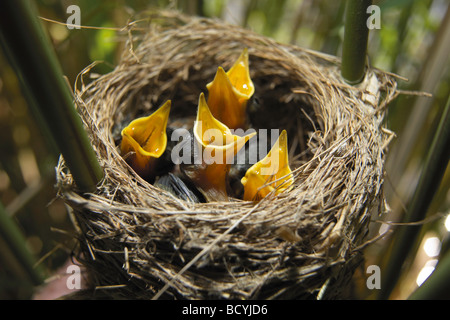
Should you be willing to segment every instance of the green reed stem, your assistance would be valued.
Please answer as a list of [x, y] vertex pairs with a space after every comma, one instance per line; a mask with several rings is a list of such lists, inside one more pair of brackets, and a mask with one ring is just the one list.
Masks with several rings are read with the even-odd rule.
[[450, 296], [450, 253], [447, 253], [439, 262], [436, 267], [436, 268], [426, 281], [409, 296], [407, 300], [429, 300], [448, 299]]
[[[408, 223], [423, 220], [438, 188], [447, 167], [450, 155], [450, 97], [449, 97], [436, 132], [430, 149], [425, 160], [424, 166], [417, 186], [405, 216], [404, 222]], [[400, 275], [403, 264], [413, 246], [421, 228], [420, 225], [400, 226], [394, 240], [392, 250], [390, 254], [387, 266], [383, 273], [381, 289], [379, 299], [387, 299], [395, 286]]]
[[80, 118], [74, 106], [71, 92], [65, 81], [53, 47], [38, 18], [38, 14], [33, 1], [27, 0], [1, 0], [0, 5], [0, 42], [9, 60], [19, 77], [23, 91], [27, 98], [30, 108], [36, 107], [36, 117], [41, 119], [45, 127], [43, 131], [48, 130], [67, 164], [79, 189], [84, 192], [92, 192], [101, 179], [103, 174]]
[[0, 254], [9, 260], [11, 257], [18, 262], [17, 265], [22, 267], [25, 273], [33, 285], [38, 285], [43, 283], [44, 276], [41, 269], [35, 266], [36, 260], [27, 248], [25, 238], [16, 224], [8, 214], [0, 202], [0, 238], [6, 243], [7, 247], [11, 254], [7, 256], [4, 248]]
[[345, 14], [345, 26], [342, 53], [342, 59], [341, 74], [345, 81], [351, 84], [358, 84], [364, 79], [366, 62], [366, 58], [369, 30], [367, 26], [367, 22], [369, 15], [367, 12], [367, 8], [371, 5], [372, 1], [370, 0], [347, 0]]

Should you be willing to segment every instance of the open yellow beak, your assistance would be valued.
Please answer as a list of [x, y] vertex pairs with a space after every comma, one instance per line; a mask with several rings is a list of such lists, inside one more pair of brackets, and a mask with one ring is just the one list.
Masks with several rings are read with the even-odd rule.
[[216, 119], [211, 113], [207, 104], [203, 93], [201, 93], [199, 101], [197, 116], [194, 126], [194, 138], [202, 154], [202, 164], [197, 166], [193, 166], [184, 171], [187, 176], [191, 179], [199, 190], [205, 197], [207, 201], [228, 201], [227, 184], [227, 178], [230, 166], [238, 151], [244, 146], [246, 142], [256, 134], [256, 131], [245, 136], [241, 137], [237, 135], [233, 135], [228, 127]]
[[290, 189], [294, 181], [292, 172], [289, 166], [287, 140], [287, 134], [284, 129], [276, 142], [265, 158], [261, 160], [248, 169], [241, 181], [244, 186], [244, 200], [249, 201], [259, 201], [273, 191], [277, 194]]
[[226, 74], [223, 68], [219, 67], [216, 73], [214, 80], [206, 86], [209, 92], [208, 101], [208, 105], [213, 115], [231, 129], [245, 128], [246, 122], [246, 109], [247, 103], [255, 91], [254, 85], [250, 77], [249, 68], [249, 61], [248, 50], [245, 48], [237, 60]]
[[167, 138], [166, 129], [172, 101], [168, 100], [157, 110], [149, 116], [139, 118], [134, 120], [126, 127], [122, 131], [121, 152], [124, 156], [131, 153], [126, 159], [130, 166], [143, 178], [153, 178], [155, 162], [165, 151], [167, 144]]

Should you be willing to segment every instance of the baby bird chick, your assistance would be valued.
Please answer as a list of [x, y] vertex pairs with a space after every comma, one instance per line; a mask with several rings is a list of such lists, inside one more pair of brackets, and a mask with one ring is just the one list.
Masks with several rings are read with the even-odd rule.
[[265, 158], [261, 160], [248, 169], [245, 175], [241, 180], [244, 187], [244, 194], [243, 199], [247, 201], [258, 201], [262, 199], [272, 192], [277, 194], [290, 189], [294, 181], [292, 172], [289, 166], [287, 140], [287, 135], [286, 130], [283, 130], [276, 142]]
[[193, 183], [196, 187], [204, 196], [208, 202], [217, 201], [228, 201], [228, 173], [230, 168], [230, 164], [239, 150], [244, 146], [246, 142], [256, 134], [256, 132], [241, 137], [237, 135], [233, 135], [228, 127], [216, 119], [211, 113], [203, 93], [201, 93], [199, 100], [197, 115], [193, 131], [193, 138], [199, 152], [200, 161], [195, 161], [191, 164], [180, 164], [180, 169]]
[[206, 85], [209, 92], [207, 103], [214, 117], [231, 129], [245, 128], [247, 124], [247, 120], [246, 111], [247, 103], [252, 96], [255, 90], [254, 85], [250, 77], [249, 68], [249, 59], [248, 50], [245, 48], [239, 57], [227, 73], [222, 67], [218, 67], [214, 80]]
[[166, 130], [172, 101], [168, 100], [157, 110], [149, 116], [136, 119], [130, 122], [130, 124], [121, 131], [122, 139], [120, 146], [121, 153], [133, 170], [143, 178], [152, 182], [159, 173], [159, 169], [161, 165], [160, 157], [166, 149], [167, 143], [167, 137]]

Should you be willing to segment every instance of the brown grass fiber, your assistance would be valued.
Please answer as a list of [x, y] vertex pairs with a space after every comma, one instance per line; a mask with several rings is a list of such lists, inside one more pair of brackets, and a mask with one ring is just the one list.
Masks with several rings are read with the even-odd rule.
[[[87, 270], [89, 281], [83, 293], [85, 298], [148, 299], [338, 299], [343, 297], [343, 290], [363, 260], [362, 248], [366, 241], [372, 216], [377, 217], [385, 211], [383, 189], [385, 152], [393, 133], [384, 128], [383, 121], [388, 103], [398, 94], [394, 76], [368, 66], [365, 81], [357, 86], [347, 85], [340, 75], [340, 62], [338, 58], [280, 43], [242, 28], [206, 18], [188, 17], [175, 12], [153, 12], [130, 33], [133, 45], [129, 42], [120, 61], [113, 71], [75, 90], [77, 106], [105, 175], [95, 193], [86, 195], [79, 193], [62, 158], [57, 167], [57, 191], [70, 208], [78, 232], [77, 237], [79, 245], [76, 256]], [[276, 196], [268, 196], [258, 203], [234, 200], [228, 202], [192, 203], [181, 200], [138, 177], [119, 154], [120, 129], [135, 117], [149, 114], [168, 99], [172, 99], [171, 125], [192, 123], [196, 113], [199, 95], [213, 78], [218, 66], [228, 69], [244, 48], [249, 48], [250, 70], [258, 102], [251, 107], [253, 128], [278, 128], [287, 130], [290, 152], [290, 165], [295, 175], [294, 189]]]

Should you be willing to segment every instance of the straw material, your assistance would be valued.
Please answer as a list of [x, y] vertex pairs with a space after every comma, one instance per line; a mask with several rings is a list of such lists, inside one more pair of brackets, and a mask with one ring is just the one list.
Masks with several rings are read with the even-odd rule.
[[[57, 168], [59, 194], [72, 209], [80, 246], [77, 257], [88, 270], [90, 290], [84, 292], [88, 298], [100, 297], [143, 299], [159, 298], [194, 299], [224, 298], [243, 299], [327, 299], [340, 298], [354, 271], [363, 260], [361, 249], [366, 241], [371, 217], [384, 212], [383, 186], [385, 150], [393, 134], [382, 127], [387, 104], [397, 95], [394, 77], [369, 67], [364, 83], [354, 87], [347, 85], [340, 76], [340, 63], [337, 58], [279, 43], [250, 31], [218, 21], [184, 16], [174, 12], [150, 13], [150, 27], [144, 32], [134, 32], [138, 45], [129, 45], [116, 69], [77, 91], [77, 105], [106, 176], [95, 194], [79, 194], [62, 158]], [[286, 129], [289, 137], [290, 164], [296, 178], [293, 189], [276, 197], [270, 196], [257, 203], [236, 200], [216, 203], [192, 203], [181, 200], [143, 180], [131, 170], [119, 153], [120, 129], [135, 117], [149, 114], [168, 99], [172, 99], [171, 126], [191, 125], [196, 113], [199, 94], [206, 91], [206, 84], [212, 80], [219, 65], [228, 69], [244, 48], [249, 49], [251, 76], [255, 85], [255, 100], [249, 108], [252, 129]]]

